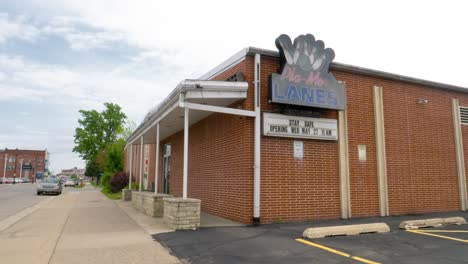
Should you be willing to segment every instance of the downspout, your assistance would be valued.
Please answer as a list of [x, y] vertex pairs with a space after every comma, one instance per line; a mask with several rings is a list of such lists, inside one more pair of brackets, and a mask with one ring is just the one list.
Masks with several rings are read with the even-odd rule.
[[261, 119], [260, 104], [260, 54], [255, 54], [254, 69], [254, 89], [255, 97], [254, 95], [255, 103], [254, 101], [255, 109], [255, 119], [254, 152], [254, 202], [253, 223], [255, 226], [260, 225], [260, 183], [261, 185], [260, 176], [260, 138]]

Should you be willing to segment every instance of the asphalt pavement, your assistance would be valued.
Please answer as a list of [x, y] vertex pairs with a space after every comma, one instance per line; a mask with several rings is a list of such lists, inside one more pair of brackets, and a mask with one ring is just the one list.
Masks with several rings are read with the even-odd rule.
[[[153, 235], [154, 239], [169, 248], [173, 254], [189, 263], [271, 263], [383, 263], [468, 263], [468, 225], [453, 226], [424, 229], [417, 233], [410, 232], [398, 229], [398, 224], [404, 220], [457, 216], [468, 217], [468, 212], [455, 212], [413, 216], [409, 216], [345, 220], [316, 221], [300, 223], [263, 225], [258, 227], [226, 227], [202, 228], [197, 231], [182, 231]], [[310, 227], [369, 223], [374, 222], [385, 222], [391, 227], [391, 232], [382, 234], [365, 234], [353, 236], [339, 236], [308, 240], [301, 240], [302, 232]]]
[[0, 221], [1, 221], [21, 211], [38, 203], [47, 198], [44, 196], [37, 196], [36, 189], [36, 184], [28, 183], [24, 183], [20, 184], [0, 184]]

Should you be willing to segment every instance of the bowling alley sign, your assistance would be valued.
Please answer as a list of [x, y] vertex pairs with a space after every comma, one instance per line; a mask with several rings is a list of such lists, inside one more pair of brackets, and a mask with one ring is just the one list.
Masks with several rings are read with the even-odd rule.
[[324, 42], [320, 40], [315, 40], [314, 36], [310, 34], [297, 36], [293, 43], [289, 36], [283, 34], [278, 37], [275, 42], [280, 54], [281, 74], [271, 74], [269, 83], [270, 89], [270, 98], [271, 102], [275, 103], [307, 106], [311, 107], [344, 110], [346, 105], [345, 88], [343, 84], [338, 82], [335, 78], [329, 71], [329, 67], [335, 55], [333, 50], [329, 48], [324, 48]]

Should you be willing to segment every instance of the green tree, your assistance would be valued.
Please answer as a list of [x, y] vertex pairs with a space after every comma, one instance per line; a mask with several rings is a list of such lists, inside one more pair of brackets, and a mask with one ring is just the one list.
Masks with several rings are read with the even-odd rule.
[[119, 138], [121, 138], [125, 140], [129, 138], [132, 133], [136, 130], [137, 126], [136, 122], [132, 120], [128, 119], [125, 122], [125, 124], [122, 131], [119, 136]]
[[95, 177], [99, 176], [102, 172], [99, 167], [96, 161], [97, 160], [91, 160], [86, 162], [85, 175], [89, 177]]
[[98, 154], [100, 152], [108, 145], [112, 143], [117, 139], [118, 135], [122, 133], [126, 117], [119, 105], [111, 103], [104, 103], [105, 110], [99, 113], [95, 110], [81, 110], [79, 111], [82, 117], [78, 121], [79, 125], [76, 129], [74, 138], [75, 146], [72, 151], [79, 153], [80, 157], [87, 161], [95, 161]]
[[109, 145], [106, 149], [106, 156], [105, 160], [106, 166], [107, 171], [113, 172], [113, 173], [121, 171], [123, 171], [124, 167], [124, 149], [126, 142], [124, 139], [118, 139], [113, 143]]

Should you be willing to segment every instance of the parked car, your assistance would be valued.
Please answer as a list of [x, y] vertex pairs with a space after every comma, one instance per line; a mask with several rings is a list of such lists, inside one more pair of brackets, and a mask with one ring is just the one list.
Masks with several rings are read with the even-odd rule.
[[64, 184], [65, 187], [70, 186], [76, 187], [78, 185], [71, 179], [67, 179]]
[[27, 183], [31, 182], [29, 179], [25, 178], [20, 178], [20, 180], [19, 178], [17, 182], [20, 183]]
[[62, 187], [58, 179], [54, 178], [45, 178], [47, 179], [43, 179], [41, 183], [38, 183], [37, 188], [37, 195], [45, 194], [49, 193], [56, 194], [58, 195], [62, 193]]
[[6, 179], [2, 182], [5, 184], [9, 184], [13, 183], [13, 178], [4, 178]]

